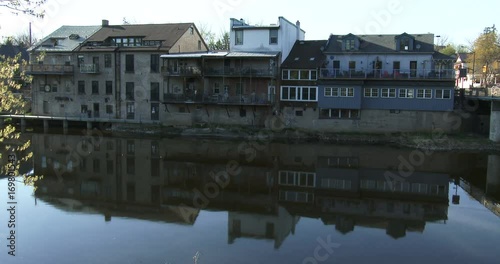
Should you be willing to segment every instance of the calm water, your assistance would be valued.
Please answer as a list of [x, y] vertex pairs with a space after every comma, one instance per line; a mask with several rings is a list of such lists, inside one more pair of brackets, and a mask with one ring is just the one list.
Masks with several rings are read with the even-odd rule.
[[[37, 183], [37, 192], [17, 182], [16, 199], [16, 257], [8, 256], [8, 214], [2, 213], [0, 221], [1, 248], [0, 263], [256, 263], [500, 263], [500, 216], [500, 208], [493, 200], [499, 200], [500, 180], [500, 156], [472, 153], [423, 153], [410, 150], [370, 146], [348, 146], [291, 144], [266, 144], [255, 139], [239, 142], [203, 140], [94, 137], [33, 134], [28, 136], [32, 141], [33, 160], [20, 168], [46, 177]], [[0, 205], [7, 208], [7, 180], [0, 181]]]

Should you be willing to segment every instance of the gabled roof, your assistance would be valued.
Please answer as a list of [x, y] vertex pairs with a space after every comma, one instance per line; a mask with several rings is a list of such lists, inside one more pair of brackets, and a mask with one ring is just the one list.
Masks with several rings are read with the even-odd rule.
[[[392, 34], [380, 35], [356, 35], [359, 39], [360, 43], [359, 46], [359, 50], [342, 51], [342, 42], [346, 36], [344, 35], [330, 35], [327, 46], [324, 53], [346, 53], [344, 52], [353, 53], [392, 53], [407, 52], [405, 51], [396, 51], [396, 39], [406, 35], [414, 38], [414, 49], [412, 53], [434, 53], [434, 34], [409, 34], [405, 33], [396, 35]], [[346, 37], [352, 38], [351, 34]]]
[[26, 48], [23, 47], [18, 45], [0, 45], [0, 55], [3, 55], [10, 58], [14, 57], [19, 53], [21, 53], [21, 59], [25, 60], [29, 60], [29, 55]]
[[58, 29], [47, 36], [34, 45], [30, 50], [44, 51], [51, 52], [67, 52], [75, 50], [80, 44], [99, 30], [102, 26], [63, 26]]
[[102, 27], [98, 32], [88, 39], [88, 42], [103, 42], [109, 38], [118, 37], [142, 37], [146, 41], [150, 40], [155, 41], [162, 41], [162, 46], [168, 48], [172, 47], [190, 27], [195, 28], [194, 23], [171, 23], [169, 24], [148, 24], [126, 25], [111, 25]]
[[325, 40], [303, 41], [299, 40], [295, 42], [288, 56], [282, 64], [282, 68], [305, 69], [312, 69], [320, 67], [324, 63], [324, 58], [323, 49], [327, 41]]
[[458, 53], [457, 56], [458, 54], [457, 58], [457, 62], [459, 60], [464, 63], [467, 62], [468, 59], [470, 55], [470, 53]]
[[448, 61], [453, 61], [454, 63], [455, 59], [453, 56], [451, 56], [447, 55], [437, 51], [435, 52], [434, 52], [433, 56], [433, 60]]

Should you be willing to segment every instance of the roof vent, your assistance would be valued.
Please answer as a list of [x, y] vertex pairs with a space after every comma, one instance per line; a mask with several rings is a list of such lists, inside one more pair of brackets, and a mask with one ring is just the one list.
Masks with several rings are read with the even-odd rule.
[[81, 37], [77, 34], [71, 34], [69, 37], [69, 39], [74, 40], [76, 40], [80, 38]]

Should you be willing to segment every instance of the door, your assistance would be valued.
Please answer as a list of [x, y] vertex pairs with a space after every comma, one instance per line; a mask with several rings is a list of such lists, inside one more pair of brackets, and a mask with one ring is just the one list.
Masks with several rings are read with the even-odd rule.
[[151, 120], [159, 120], [159, 103], [151, 103]]
[[94, 117], [96, 117], [96, 118], [100, 117], [99, 108], [99, 103], [94, 103], [93, 106]]
[[48, 114], [49, 112], [49, 105], [48, 101], [43, 101], [43, 112], [44, 114]]
[[99, 57], [93, 57], [93, 72], [97, 73], [98, 71], [99, 73]]
[[275, 86], [270, 86], [272, 85], [268, 86], [268, 101], [270, 102], [274, 102], [276, 94]]
[[410, 77], [416, 77], [417, 73], [417, 61], [410, 61]]

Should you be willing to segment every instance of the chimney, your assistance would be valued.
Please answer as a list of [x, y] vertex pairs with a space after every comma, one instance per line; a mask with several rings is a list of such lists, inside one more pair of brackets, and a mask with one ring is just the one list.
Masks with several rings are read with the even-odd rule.
[[103, 19], [102, 22], [102, 26], [105, 27], [109, 26], [109, 20]]
[[297, 20], [296, 25], [296, 40], [300, 40], [300, 34], [301, 36], [300, 32], [301, 34], [300, 22], [301, 21]]

